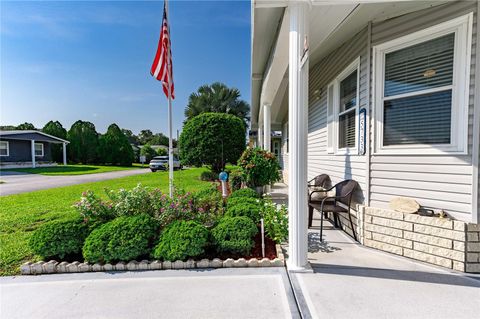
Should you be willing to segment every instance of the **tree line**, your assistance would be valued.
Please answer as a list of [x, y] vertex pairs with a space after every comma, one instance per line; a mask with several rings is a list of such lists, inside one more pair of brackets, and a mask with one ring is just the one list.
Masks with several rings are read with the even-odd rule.
[[[118, 125], [114, 123], [109, 126], [105, 134], [101, 134], [97, 132], [94, 124], [87, 121], [77, 120], [68, 131], [63, 126], [59, 121], [50, 121], [41, 129], [36, 128], [32, 123], [25, 122], [17, 126], [10, 125], [6, 126], [0, 126], [0, 130], [38, 130], [50, 135], [66, 140], [70, 142], [67, 148], [67, 158], [69, 163], [118, 165], [129, 166], [134, 162], [138, 161], [138, 155], [146, 155], [148, 161], [155, 155], [163, 155], [167, 152], [162, 149], [155, 150], [150, 145], [163, 145], [168, 146], [168, 137], [161, 133], [153, 133], [150, 129], [143, 130], [137, 135], [133, 134], [131, 130], [125, 129], [121, 129]], [[51, 144], [52, 161], [63, 162], [63, 154], [62, 145], [56, 144]], [[132, 146], [143, 145], [142, 150], [135, 151]], [[174, 140], [174, 145], [176, 145], [176, 140]]]
[[[240, 91], [235, 88], [231, 88], [222, 83], [216, 82], [210, 85], [203, 85], [190, 95], [185, 111], [184, 129], [180, 138], [179, 152], [182, 162], [189, 165], [209, 165], [214, 172], [222, 171], [227, 163], [235, 163], [246, 146], [246, 131], [250, 119], [249, 115], [250, 107], [248, 103], [240, 99]], [[67, 131], [59, 121], [50, 121], [40, 130], [46, 133], [69, 141], [68, 152], [68, 162], [90, 164], [130, 165], [134, 161], [139, 161], [138, 155], [145, 155], [147, 163], [153, 157], [159, 155], [167, 155], [166, 150], [161, 148], [154, 149], [151, 145], [163, 145], [168, 147], [169, 143], [168, 137], [161, 133], [154, 133], [148, 129], [141, 130], [137, 136], [131, 130], [119, 128], [117, 124], [111, 124], [105, 134], [98, 134], [93, 123], [79, 120]], [[24, 123], [17, 126], [0, 126], [0, 130], [37, 130], [32, 123]], [[61, 145], [52, 145], [52, 156], [55, 161], [62, 162], [62, 152]], [[142, 146], [137, 153], [131, 146]], [[172, 146], [177, 147], [177, 142], [174, 138]]]

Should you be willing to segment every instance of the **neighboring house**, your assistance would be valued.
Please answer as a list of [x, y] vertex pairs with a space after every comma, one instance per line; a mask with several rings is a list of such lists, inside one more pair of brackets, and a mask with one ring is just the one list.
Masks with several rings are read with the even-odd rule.
[[[252, 130], [262, 130], [266, 136], [272, 130], [282, 130], [282, 155], [284, 179], [289, 186], [290, 234], [290, 269], [304, 269], [307, 265], [307, 180], [322, 173], [329, 173], [333, 184], [346, 179], [355, 179], [361, 185], [356, 197], [354, 230], [344, 227], [347, 234], [355, 231], [364, 245], [462, 271], [480, 272], [480, 196], [479, 192], [480, 104], [480, 62], [479, 1], [329, 1], [323, 0], [301, 1], [277, 1], [255, 0], [252, 6]], [[389, 209], [389, 202], [395, 197], [411, 197], [423, 207], [446, 212], [450, 218], [444, 219], [400, 214]]]
[[32, 167], [49, 165], [53, 164], [51, 153], [51, 144], [63, 144], [63, 162], [65, 166], [67, 162], [66, 153], [66, 146], [69, 142], [59, 138], [39, 131], [29, 130], [23, 131], [0, 131], [0, 163], [2, 168], [12, 167], [24, 167], [28, 166]]

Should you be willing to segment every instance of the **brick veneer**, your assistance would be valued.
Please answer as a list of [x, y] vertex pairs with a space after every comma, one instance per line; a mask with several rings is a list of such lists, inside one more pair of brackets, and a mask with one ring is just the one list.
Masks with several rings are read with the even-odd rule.
[[[354, 228], [361, 243], [366, 246], [410, 258], [448, 268], [464, 272], [480, 273], [480, 224], [471, 224], [447, 218], [427, 217], [416, 214], [404, 214], [391, 210], [360, 206], [353, 213]], [[346, 214], [340, 214], [342, 229], [351, 235], [352, 231]]]

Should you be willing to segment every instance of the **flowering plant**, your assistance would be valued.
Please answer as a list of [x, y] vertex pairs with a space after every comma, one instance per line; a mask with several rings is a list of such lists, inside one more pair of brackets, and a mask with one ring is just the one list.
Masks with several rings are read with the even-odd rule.
[[247, 148], [240, 158], [238, 164], [242, 172], [244, 179], [249, 187], [255, 187], [267, 185], [275, 182], [280, 179], [279, 171], [280, 167], [274, 154], [259, 148]]
[[85, 222], [105, 222], [115, 218], [115, 212], [111, 203], [103, 200], [96, 195], [93, 191], [88, 190], [83, 192], [80, 201], [76, 203], [73, 207], [78, 211], [83, 218]]
[[288, 211], [285, 205], [277, 205], [268, 199], [264, 201], [264, 205], [261, 212], [261, 215], [264, 220], [264, 226], [267, 236], [273, 240], [277, 243], [282, 243], [288, 239]]

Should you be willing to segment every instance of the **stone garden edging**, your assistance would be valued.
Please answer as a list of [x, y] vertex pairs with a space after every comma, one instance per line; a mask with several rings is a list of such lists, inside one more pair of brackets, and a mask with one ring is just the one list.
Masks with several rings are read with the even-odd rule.
[[76, 261], [70, 263], [64, 261], [60, 263], [54, 260], [48, 261], [39, 261], [34, 263], [30, 262], [24, 263], [20, 268], [22, 275], [36, 275], [43, 274], [66, 273], [99, 272], [122, 271], [142, 271], [153, 270], [176, 269], [190, 269], [213, 268], [234, 268], [257, 267], [285, 267], [285, 259], [281, 247], [277, 243], [276, 247], [277, 257], [272, 260], [265, 258], [260, 260], [253, 258], [247, 260], [244, 258], [235, 259], [229, 258], [222, 260], [218, 258], [211, 259], [204, 259], [197, 261], [190, 259], [184, 262], [179, 260], [174, 262], [166, 261], [162, 262], [157, 260], [152, 261], [144, 260], [138, 262], [134, 260], [127, 263], [123, 262], [119, 262], [115, 264], [92, 264]]

